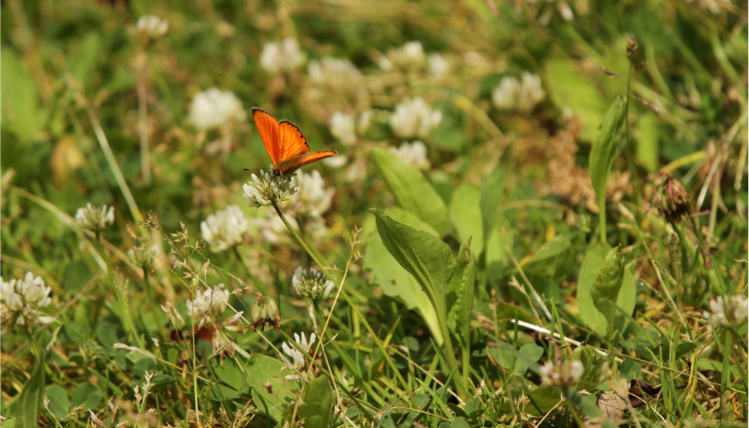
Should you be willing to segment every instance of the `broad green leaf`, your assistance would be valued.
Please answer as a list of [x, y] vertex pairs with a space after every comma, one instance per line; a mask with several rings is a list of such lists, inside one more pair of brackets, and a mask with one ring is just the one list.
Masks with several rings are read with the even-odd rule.
[[16, 421], [17, 427], [33, 427], [38, 426], [38, 421], [41, 408], [44, 391], [46, 358], [46, 354], [42, 347], [38, 347], [40, 348], [34, 369], [29, 379], [24, 386], [18, 399], [17, 407], [18, 411]]
[[280, 360], [256, 353], [251, 355], [245, 366], [246, 371], [244, 375], [252, 390], [254, 405], [263, 413], [272, 417], [276, 422], [280, 422], [289, 411], [288, 407], [289, 403], [296, 399], [299, 388], [298, 383], [284, 378], [291, 373], [287, 371], [282, 371], [284, 364]]
[[389, 151], [381, 149], [376, 149], [371, 152], [373, 160], [398, 204], [403, 208], [418, 216], [422, 220], [430, 225], [441, 235], [446, 233], [449, 225], [446, 205], [434, 189], [418, 169], [401, 161], [397, 155]]
[[444, 310], [446, 287], [455, 266], [455, 259], [448, 245], [436, 237], [426, 232], [417, 230], [396, 221], [383, 212], [375, 209], [371, 210], [376, 217], [377, 230], [383, 243], [392, 256], [414, 277], [437, 309], [441, 306]]
[[76, 407], [83, 404], [88, 409], [95, 409], [99, 404], [103, 398], [101, 391], [94, 385], [87, 382], [85, 382], [80, 384], [76, 387], [72, 397], [72, 401], [71, 403], [72, 407]]
[[475, 280], [475, 266], [470, 248], [470, 240], [461, 246], [457, 259], [457, 263], [448, 287], [447, 301], [448, 309], [448, 325], [453, 333], [458, 339], [464, 353], [470, 356], [470, 323], [472, 316]]
[[[605, 258], [611, 249], [609, 245], [602, 243], [590, 245], [583, 261], [578, 278], [577, 296], [578, 312], [581, 319], [594, 331], [600, 335], [605, 335], [608, 327], [608, 322], [605, 315], [600, 312], [594, 303], [592, 293], [596, 278], [599, 274]], [[636, 294], [634, 279], [628, 269], [624, 269], [623, 281], [616, 300], [617, 312], [621, 311], [626, 314], [631, 314], [634, 309]]]
[[551, 282], [560, 281], [567, 277], [574, 260], [574, 251], [570, 241], [564, 236], [558, 235], [551, 240], [543, 244], [522, 267], [523, 271], [533, 286], [539, 293], [549, 295]]
[[[600, 130], [589, 156], [589, 165], [591, 180], [598, 200], [600, 212], [605, 212], [605, 196], [606, 184], [614, 162], [616, 158], [618, 143], [620, 139], [620, 129], [625, 119], [625, 98], [622, 96], [617, 96], [607, 112], [601, 124]], [[604, 224], [599, 227], [605, 227]]]
[[599, 132], [598, 127], [603, 117], [602, 113], [606, 107], [606, 101], [592, 82], [591, 76], [586, 75], [577, 63], [572, 60], [559, 59], [545, 62], [545, 74], [548, 79], [557, 83], [548, 87], [550, 98], [560, 110], [567, 108], [571, 109], [572, 113], [580, 120], [582, 131], [582, 139], [589, 141], [594, 141]]
[[[366, 253], [364, 259], [363, 268], [371, 271], [371, 281], [379, 286], [386, 295], [399, 299], [410, 309], [414, 309], [420, 313], [438, 344], [442, 344], [442, 334], [437, 319], [436, 313], [428, 297], [414, 277], [395, 260], [385, 247], [378, 233], [373, 230], [367, 244]], [[386, 212], [395, 220], [416, 229], [431, 233], [436, 237], [437, 233], [428, 225], [409, 212], [398, 208], [391, 208]]]
[[92, 73], [99, 58], [99, 50], [101, 35], [97, 32], [90, 32], [83, 40], [78, 48], [73, 54], [68, 57], [67, 67], [67, 71], [71, 73], [75, 80], [83, 84], [85, 87], [89, 85]]
[[531, 389], [528, 395], [530, 402], [525, 408], [524, 411], [529, 414], [539, 416], [545, 414], [555, 407], [556, 407], [561, 399], [561, 395], [557, 387], [549, 385], [542, 385]]
[[543, 348], [531, 343], [527, 343], [518, 349], [514, 346], [506, 342], [500, 340], [497, 347], [490, 347], [488, 350], [494, 360], [502, 367], [510, 371], [513, 376], [523, 376], [529, 368], [534, 372], [539, 372], [538, 361], [544, 353]]
[[659, 147], [658, 136], [660, 131], [657, 124], [655, 115], [651, 114], [646, 114], [640, 117], [638, 125], [639, 135], [636, 146], [636, 154], [638, 162], [650, 173], [657, 171], [659, 162]]
[[70, 406], [69, 405], [69, 399], [65, 389], [56, 384], [46, 386], [45, 390], [45, 394], [50, 401], [48, 407], [51, 412], [58, 420], [63, 418], [68, 415]]
[[607, 322], [609, 326], [613, 325], [614, 319], [617, 313], [616, 308], [616, 299], [618, 295], [623, 281], [624, 271], [624, 261], [620, 246], [609, 251], [604, 260], [599, 273], [596, 277], [591, 294], [594, 304], [601, 313], [605, 315]]
[[487, 179], [482, 190], [480, 203], [480, 207], [483, 223], [484, 242], [488, 243], [491, 233], [495, 232], [496, 227], [502, 218], [502, 216], [499, 210], [504, 192], [503, 188], [505, 175], [502, 169], [498, 167], [494, 169]]
[[450, 205], [449, 212], [452, 223], [456, 230], [460, 242], [464, 242], [471, 238], [471, 246], [474, 253], [478, 255], [482, 253], [484, 249], [484, 241], [483, 222], [480, 209], [481, 199], [481, 190], [476, 186], [467, 182], [463, 182], [454, 193]]
[[35, 82], [30, 73], [12, 48], [6, 46], [0, 53], [0, 60], [2, 64], [0, 71], [0, 77], [2, 97], [2, 125], [16, 134], [22, 143], [28, 142], [37, 132], [41, 123], [38, 91]]
[[487, 278], [488, 281], [497, 281], [510, 272], [514, 271], [514, 267], [509, 256], [508, 249], [512, 247], [514, 240], [513, 231], [505, 218], [501, 218], [490, 234], [485, 246], [485, 259]]
[[305, 389], [302, 398], [303, 403], [299, 407], [299, 418], [304, 420], [304, 426], [311, 428], [328, 428], [329, 426], [334, 405], [333, 392], [327, 377], [322, 376], [310, 382]]

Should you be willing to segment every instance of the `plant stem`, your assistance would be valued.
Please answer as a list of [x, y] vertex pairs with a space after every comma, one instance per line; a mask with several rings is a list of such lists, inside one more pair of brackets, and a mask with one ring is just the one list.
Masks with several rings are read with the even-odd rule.
[[632, 178], [634, 193], [634, 201], [635, 205], [638, 209], [634, 210], [638, 223], [642, 221], [641, 206], [642, 195], [641, 194], [642, 190], [638, 184], [639, 180], [637, 169], [634, 159], [635, 153], [630, 136], [629, 108], [631, 95], [631, 82], [634, 65], [631, 62], [628, 73], [627, 88], [627, 95], [625, 105], [625, 131], [626, 145], [625, 147], [629, 170]]

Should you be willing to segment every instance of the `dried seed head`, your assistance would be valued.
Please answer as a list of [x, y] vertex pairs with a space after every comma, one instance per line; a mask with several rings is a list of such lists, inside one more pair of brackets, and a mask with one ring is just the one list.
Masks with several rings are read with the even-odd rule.
[[259, 293], [256, 293], [257, 297], [251, 309], [252, 321], [250, 324], [255, 331], [259, 327], [262, 331], [266, 325], [271, 325], [278, 333], [280, 324], [280, 317], [276, 303], [271, 297], [266, 297]]
[[666, 219], [670, 223], [675, 224], [679, 224], [683, 217], [687, 215], [691, 212], [691, 206], [684, 186], [677, 180], [667, 174], [663, 173], [663, 178], [660, 184], [657, 185], [654, 197], [654, 204], [658, 210]]

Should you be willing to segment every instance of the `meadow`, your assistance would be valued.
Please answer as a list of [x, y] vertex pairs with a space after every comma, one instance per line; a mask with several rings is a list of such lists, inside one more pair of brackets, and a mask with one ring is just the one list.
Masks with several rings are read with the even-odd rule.
[[[305, 1], [203, 0], [188, 2], [7, 0], [0, 15], [2, 108], [0, 165], [1, 267], [0, 291], [1, 371], [0, 421], [4, 427], [266, 427], [567, 427], [659, 427], [746, 426], [749, 415], [747, 360], [747, 3], [718, 0], [651, 0], [616, 2], [588, 0]], [[338, 151], [307, 158], [303, 137], [313, 151]]]

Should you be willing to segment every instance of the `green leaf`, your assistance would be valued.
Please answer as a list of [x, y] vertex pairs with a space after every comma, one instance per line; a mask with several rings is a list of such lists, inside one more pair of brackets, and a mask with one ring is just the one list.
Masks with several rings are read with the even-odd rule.
[[327, 377], [319, 377], [309, 383], [304, 391], [302, 398], [303, 402], [299, 407], [299, 418], [304, 420], [304, 426], [311, 428], [328, 428], [333, 410], [334, 404], [333, 392]]
[[659, 144], [658, 140], [659, 130], [656, 120], [655, 115], [651, 114], [645, 114], [639, 120], [639, 138], [637, 138], [636, 152], [637, 160], [648, 172], [652, 173], [657, 171], [659, 162]]
[[548, 295], [550, 283], [564, 279], [569, 275], [571, 266], [573, 266], [574, 256], [574, 250], [568, 238], [558, 235], [551, 240], [543, 244], [522, 267], [523, 271], [526, 275], [533, 286], [539, 293]]
[[451, 221], [456, 230], [460, 242], [464, 242], [471, 238], [472, 247], [474, 254], [481, 254], [484, 249], [484, 236], [481, 211], [480, 212], [481, 196], [481, 190], [476, 186], [467, 182], [463, 182], [454, 193], [450, 205], [449, 212]]
[[505, 175], [502, 169], [498, 167], [494, 169], [487, 179], [482, 190], [480, 203], [480, 207], [483, 223], [484, 242], [488, 242], [491, 233], [495, 232], [495, 228], [499, 223], [502, 218], [500, 211], [501, 202], [504, 192], [503, 188]]
[[16, 425], [20, 427], [33, 427], [38, 426], [38, 421], [41, 408], [44, 391], [46, 358], [46, 354], [41, 346], [37, 356], [36, 365], [29, 379], [24, 386], [19, 396], [17, 406], [18, 412], [16, 421]]
[[418, 169], [401, 161], [397, 155], [389, 151], [381, 149], [376, 149], [371, 152], [373, 160], [398, 204], [403, 208], [418, 216], [422, 220], [430, 225], [441, 235], [447, 232], [449, 224], [448, 220], [447, 209], [443, 201]]
[[69, 400], [65, 389], [55, 383], [45, 388], [45, 394], [50, 400], [48, 407], [52, 414], [59, 420], [68, 415], [69, 411]]
[[252, 389], [252, 395], [255, 405], [260, 411], [273, 418], [276, 422], [280, 422], [288, 413], [287, 404], [296, 399], [299, 387], [296, 382], [284, 379], [290, 372], [281, 370], [285, 366], [280, 360], [260, 354], [252, 354], [245, 365], [246, 372], [244, 374], [246, 380]]
[[[611, 248], [608, 244], [598, 243], [590, 246], [586, 254], [578, 276], [577, 299], [579, 316], [590, 328], [600, 335], [605, 335], [609, 324], [605, 315], [601, 313], [594, 302], [592, 293], [596, 279], [601, 270], [605, 259]], [[633, 277], [628, 269], [624, 269], [623, 280], [616, 299], [617, 312], [621, 311], [626, 314], [631, 314], [635, 307], [636, 289]]]
[[35, 81], [30, 73], [12, 48], [6, 47], [0, 53], [0, 60], [2, 64], [0, 71], [1, 92], [3, 96], [2, 109], [2, 124], [18, 136], [22, 143], [26, 143], [38, 132], [41, 121], [39, 114], [39, 97]]
[[[592, 148], [589, 158], [589, 165], [591, 180], [598, 200], [600, 212], [605, 212], [605, 196], [606, 184], [616, 156], [617, 148], [620, 137], [619, 131], [625, 119], [625, 98], [621, 95], [616, 97], [607, 112], [600, 127], [600, 131]], [[605, 224], [599, 226], [605, 228]]]
[[567, 108], [571, 109], [572, 113], [580, 120], [582, 131], [582, 139], [589, 141], [594, 141], [599, 132], [598, 127], [601, 122], [602, 116], [601, 112], [606, 108], [606, 101], [603, 96], [592, 83], [591, 77], [584, 74], [575, 60], [558, 59], [545, 62], [545, 73], [551, 81], [560, 83], [547, 87], [550, 98], [560, 110]]
[[76, 388], [72, 398], [72, 407], [76, 407], [83, 404], [88, 409], [95, 409], [99, 404], [103, 398], [101, 391], [94, 385], [87, 382], [85, 382], [78, 385]]
[[85, 37], [76, 51], [68, 57], [67, 67], [67, 71], [72, 74], [76, 81], [82, 83], [85, 88], [90, 82], [92, 73], [99, 58], [99, 50], [101, 35], [100, 33], [92, 31]]
[[461, 246], [457, 259], [457, 263], [455, 269], [448, 286], [447, 302], [448, 306], [448, 325], [459, 341], [465, 358], [470, 355], [470, 322], [472, 318], [472, 313], [474, 296], [475, 274], [475, 266], [470, 249], [470, 240]]
[[620, 246], [609, 251], [604, 260], [599, 273], [596, 277], [591, 294], [594, 304], [597, 308], [605, 316], [609, 326], [613, 326], [615, 315], [617, 314], [616, 305], [616, 300], [622, 285], [624, 274], [624, 261]]
[[445, 303], [446, 287], [455, 267], [455, 259], [449, 246], [438, 238], [428, 233], [414, 229], [396, 221], [383, 212], [375, 209], [371, 210], [376, 217], [377, 230], [386, 248], [402, 267], [408, 271], [416, 280], [430, 299], [436, 310], [446, 310]]
[[[364, 269], [371, 271], [371, 281], [379, 285], [384, 294], [399, 299], [410, 309], [414, 309], [420, 313], [438, 344], [442, 344], [442, 334], [438, 322], [436, 313], [428, 297], [414, 277], [398, 263], [385, 247], [377, 232], [372, 231], [371, 236], [367, 241], [367, 247], [363, 265]], [[391, 208], [387, 212], [393, 219], [416, 229], [431, 233], [436, 237], [437, 233], [428, 225], [409, 212], [398, 208]]]

